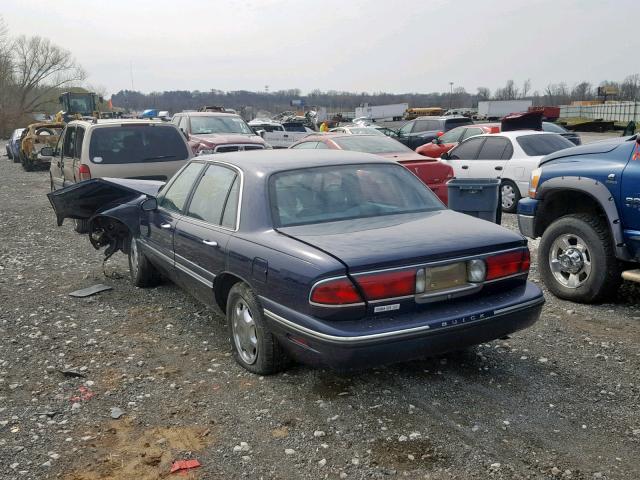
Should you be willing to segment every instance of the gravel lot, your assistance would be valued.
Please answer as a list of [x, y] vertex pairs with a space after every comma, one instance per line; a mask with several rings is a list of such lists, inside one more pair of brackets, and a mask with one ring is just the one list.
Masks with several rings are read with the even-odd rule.
[[[379, 478], [472, 479], [640, 479], [640, 288], [625, 284], [614, 303], [595, 306], [574, 305], [548, 295], [542, 319], [530, 329], [465, 352], [351, 374], [295, 366], [284, 374], [264, 378], [249, 374], [232, 362], [224, 322], [169, 283], [148, 291], [132, 287], [127, 279], [126, 262], [122, 254], [108, 262], [103, 273], [102, 255], [68, 225], [58, 228], [45, 195], [49, 182], [47, 172], [27, 173], [4, 157], [0, 161], [0, 423], [0, 478], [91, 480], [96, 479], [153, 479], [167, 477], [173, 459], [197, 458], [203, 466], [187, 476], [200, 479]], [[98, 283], [108, 284], [114, 289], [82, 300], [69, 297], [69, 292]], [[505, 217], [508, 228], [516, 229], [514, 216]], [[534, 263], [531, 279], [539, 279]]]

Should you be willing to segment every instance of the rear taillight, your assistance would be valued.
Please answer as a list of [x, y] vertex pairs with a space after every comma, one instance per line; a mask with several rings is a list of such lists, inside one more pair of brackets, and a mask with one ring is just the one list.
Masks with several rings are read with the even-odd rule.
[[416, 269], [396, 271], [366, 274], [356, 276], [356, 281], [361, 288], [367, 300], [375, 300], [392, 298], [415, 295], [416, 273]]
[[81, 181], [91, 179], [91, 174], [89, 166], [85, 164], [81, 164], [79, 167], [78, 172], [79, 180]]
[[486, 258], [487, 269], [486, 280], [493, 280], [521, 273], [527, 273], [530, 267], [530, 254], [528, 249], [524, 249], [492, 256]]
[[332, 306], [355, 304], [362, 303], [362, 299], [355, 286], [348, 278], [342, 277], [321, 282], [315, 285], [312, 290], [310, 296], [310, 301], [316, 304]]

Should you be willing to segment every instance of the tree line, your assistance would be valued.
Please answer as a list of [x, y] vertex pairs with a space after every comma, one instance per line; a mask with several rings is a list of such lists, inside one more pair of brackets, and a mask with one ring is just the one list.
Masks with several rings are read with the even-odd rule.
[[615, 87], [619, 94], [611, 98], [618, 100], [633, 100], [640, 99], [640, 74], [633, 74], [620, 81], [602, 81], [598, 86], [584, 80], [570, 87], [564, 82], [550, 84], [542, 91], [532, 91], [530, 79], [520, 85], [509, 79], [505, 85], [492, 91], [486, 87], [478, 87], [475, 93], [468, 92], [462, 87], [457, 87], [448, 92], [416, 93], [406, 93], [396, 94], [381, 92], [372, 93], [329, 90], [323, 91], [316, 89], [303, 96], [299, 89], [280, 90], [271, 92], [259, 92], [243, 90], [225, 91], [214, 89], [207, 91], [195, 91], [181, 90], [145, 93], [129, 90], [122, 90], [111, 97], [114, 106], [130, 111], [139, 111], [150, 108], [175, 112], [199, 108], [204, 105], [217, 105], [235, 109], [252, 118], [261, 113], [273, 113], [295, 109], [291, 105], [291, 100], [304, 99], [306, 107], [326, 107], [329, 112], [352, 111], [363, 104], [378, 105], [396, 103], [407, 103], [413, 107], [476, 108], [479, 101], [496, 100], [530, 99], [535, 106], [569, 104], [574, 101], [597, 100], [597, 86]]

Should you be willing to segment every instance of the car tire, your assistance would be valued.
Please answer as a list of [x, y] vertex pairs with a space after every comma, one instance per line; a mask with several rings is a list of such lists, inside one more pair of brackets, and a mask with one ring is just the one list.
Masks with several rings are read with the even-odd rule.
[[238, 364], [250, 372], [261, 375], [269, 375], [278, 373], [285, 369], [288, 363], [287, 356], [275, 336], [269, 330], [264, 319], [263, 310], [256, 295], [245, 283], [239, 282], [232, 287], [228, 296], [226, 312], [230, 341], [234, 358]]
[[506, 213], [515, 213], [517, 210], [517, 205], [521, 197], [519, 189], [515, 183], [509, 180], [504, 180], [500, 186], [500, 196], [502, 208], [502, 211]]
[[21, 160], [22, 166], [24, 170], [25, 171], [29, 172], [34, 170], [34, 166], [33, 163], [30, 158], [26, 155], [22, 154], [21, 156]]
[[134, 286], [142, 288], [147, 288], [155, 286], [160, 282], [160, 274], [147, 258], [140, 250], [136, 238], [131, 235], [129, 244], [128, 259], [131, 282]]
[[561, 217], [552, 223], [545, 231], [539, 244], [538, 263], [542, 279], [549, 290], [559, 298], [582, 303], [592, 303], [602, 301], [613, 296], [621, 282], [621, 266], [615, 255], [614, 246], [607, 223], [603, 219], [585, 214], [576, 214]]
[[81, 234], [85, 234], [89, 233], [89, 220], [87, 219], [74, 219], [74, 229], [77, 233]]
[[12, 156], [13, 163], [20, 163], [21, 161], [21, 157], [22, 155], [21, 150], [18, 150], [18, 154]]

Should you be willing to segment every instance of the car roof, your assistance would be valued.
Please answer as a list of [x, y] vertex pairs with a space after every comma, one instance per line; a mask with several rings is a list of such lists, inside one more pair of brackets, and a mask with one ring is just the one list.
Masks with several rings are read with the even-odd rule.
[[423, 120], [427, 119], [445, 121], [443, 120], [458, 119], [466, 119], [471, 120], [467, 117], [463, 116], [420, 116], [415, 119], [416, 120]]
[[221, 112], [198, 112], [192, 111], [194, 112], [179, 112], [173, 115], [176, 116], [182, 115], [189, 116], [231, 116], [238, 117], [239, 115], [235, 113]]
[[170, 125], [169, 123], [159, 120], [137, 119], [106, 119], [86, 120], [72, 120], [68, 125], [81, 125], [90, 127], [101, 126], [117, 126], [131, 124], [142, 125], [140, 124], [149, 125]]
[[389, 164], [398, 164], [393, 161], [377, 155], [358, 152], [337, 150], [315, 150], [278, 149], [276, 150], [261, 150], [205, 155], [197, 156], [194, 161], [203, 160], [209, 162], [220, 162], [234, 166], [253, 176], [262, 177], [280, 171], [336, 165], [353, 164], [368, 164], [372, 163]]
[[477, 135], [469, 138], [485, 137], [492, 137], [501, 136], [509, 138], [516, 138], [521, 136], [538, 135], [560, 135], [553, 132], [548, 132], [533, 130], [513, 130], [515, 131], [497, 132], [499, 133]]

